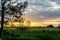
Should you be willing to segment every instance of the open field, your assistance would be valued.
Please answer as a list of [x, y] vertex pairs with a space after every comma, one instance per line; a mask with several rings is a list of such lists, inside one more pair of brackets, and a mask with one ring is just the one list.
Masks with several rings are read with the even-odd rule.
[[4, 28], [4, 33], [3, 40], [13, 40], [11, 39], [20, 40], [60, 40], [60, 28]]

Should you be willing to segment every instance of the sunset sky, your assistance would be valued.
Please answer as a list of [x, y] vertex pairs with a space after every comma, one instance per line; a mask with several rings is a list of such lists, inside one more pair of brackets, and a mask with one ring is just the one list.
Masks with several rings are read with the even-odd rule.
[[[51, 24], [56, 25], [60, 24], [60, 0], [27, 0], [28, 4], [28, 6], [23, 13], [23, 17], [31, 21], [32, 24], [36, 26], [43, 26]], [[23, 0], [19, 0], [18, 3], [25, 1]]]
[[27, 8], [23, 14], [26, 15], [24, 16], [32, 21], [30, 22], [33, 22], [37, 24], [44, 25], [51, 24], [56, 25], [60, 23], [60, 0], [28, 0], [28, 4], [29, 4]]

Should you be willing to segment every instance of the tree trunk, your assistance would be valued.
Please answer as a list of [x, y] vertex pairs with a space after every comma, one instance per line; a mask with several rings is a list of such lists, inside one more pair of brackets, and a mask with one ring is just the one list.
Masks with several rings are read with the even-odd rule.
[[1, 17], [1, 37], [3, 37], [3, 33], [4, 21], [4, 4], [6, 3], [2, 3], [2, 10], [1, 14], [2, 12]]

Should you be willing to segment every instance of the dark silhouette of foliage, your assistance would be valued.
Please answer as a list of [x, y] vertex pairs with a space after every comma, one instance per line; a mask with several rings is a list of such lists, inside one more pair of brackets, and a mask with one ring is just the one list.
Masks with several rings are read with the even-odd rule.
[[51, 28], [55, 27], [53, 25], [48, 25], [47, 27]]
[[[3, 36], [4, 18], [7, 18], [9, 20], [9, 18], [5, 17], [7, 14], [10, 15], [10, 16], [13, 15], [13, 17], [17, 18], [18, 19], [21, 18], [22, 15], [22, 13], [27, 6], [28, 4], [27, 1], [23, 2], [23, 4], [19, 4], [17, 3], [17, 5], [16, 6], [10, 5], [13, 4], [13, 2], [11, 2], [12, 0], [1, 0], [1, 5], [2, 7], [1, 7], [1, 34]], [[17, 15], [19, 13], [19, 16]], [[6, 3], [7, 5], [5, 5]], [[9, 3], [8, 2], [9, 2]], [[8, 3], [8, 4], [7, 3]], [[23, 10], [23, 11], [22, 11]], [[11, 21], [11, 20], [10, 21]]]
[[23, 30], [25, 30], [29, 28], [27, 27], [21, 27], [18, 29]]
[[28, 19], [27, 24], [28, 28], [31, 24], [31, 23]]
[[60, 24], [59, 23], [57, 27], [60, 28]]

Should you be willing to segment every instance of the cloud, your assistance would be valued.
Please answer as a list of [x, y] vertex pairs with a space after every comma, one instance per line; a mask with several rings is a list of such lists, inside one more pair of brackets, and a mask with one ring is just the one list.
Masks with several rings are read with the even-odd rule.
[[[27, 18], [30, 18], [32, 21], [39, 22], [47, 20], [51, 20], [59, 19], [60, 17], [60, 7], [59, 3], [60, 5], [60, 0], [28, 0], [28, 6], [25, 10], [25, 12], [23, 12], [23, 16]], [[20, 0], [18, 1], [19, 3], [24, 1], [25, 0]], [[56, 20], [58, 21], [60, 20]]]
[[58, 4], [60, 4], [60, 0], [51, 0], [49, 1], [56, 2]]
[[29, 5], [39, 5], [43, 7], [48, 7], [52, 6], [48, 1], [50, 0], [28, 0]]
[[[40, 0], [40, 4], [37, 0], [36, 3], [34, 0], [34, 3], [31, 3], [32, 5], [29, 4], [28, 8], [26, 9], [24, 14], [31, 19], [33, 20], [31, 21], [36, 21], [34, 22], [39, 21], [41, 21], [39, 22], [47, 20], [51, 20], [55, 19], [60, 18], [60, 5], [59, 5], [56, 3], [49, 0]], [[40, 5], [41, 3], [42, 5]], [[45, 5], [43, 5], [43, 4], [44, 4]], [[58, 21], [58, 20], [57, 19], [57, 21]]]

